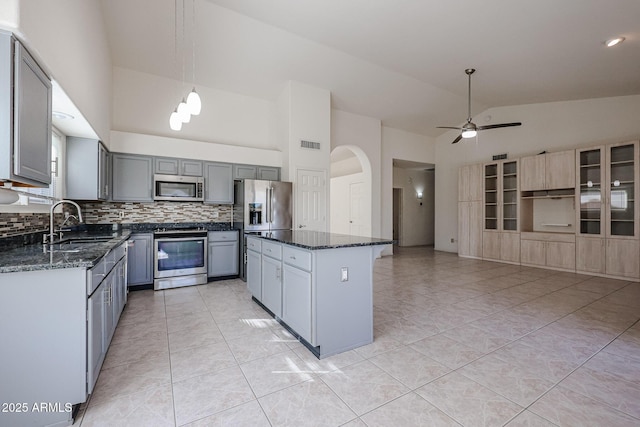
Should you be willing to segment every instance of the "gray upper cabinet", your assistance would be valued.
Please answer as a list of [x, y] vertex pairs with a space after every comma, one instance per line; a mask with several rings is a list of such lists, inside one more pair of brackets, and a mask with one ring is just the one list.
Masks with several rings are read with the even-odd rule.
[[203, 162], [198, 160], [183, 159], [159, 157], [154, 157], [154, 173], [159, 174], [178, 175], [203, 177]]
[[50, 79], [20, 42], [7, 32], [0, 32], [0, 115], [0, 180], [14, 181], [41, 187], [51, 184], [51, 132], [52, 88]]
[[240, 164], [233, 164], [233, 179], [236, 180], [253, 179], [277, 181], [280, 181], [280, 168], [274, 167], [260, 166]]
[[179, 159], [179, 169], [180, 175], [188, 176], [192, 176], [203, 177], [203, 162], [195, 160]]
[[204, 164], [205, 170], [205, 203], [229, 204], [233, 204], [233, 173], [232, 164], [224, 163], [207, 162]]
[[263, 180], [278, 181], [280, 180], [280, 168], [274, 167], [269, 167], [259, 166], [257, 169], [257, 179]]
[[233, 167], [233, 179], [237, 180], [250, 179], [257, 179], [257, 167], [252, 165], [234, 164]]
[[67, 137], [66, 148], [67, 167], [66, 172], [67, 176], [66, 195], [67, 198], [78, 200], [108, 200], [109, 196], [109, 153], [100, 141], [92, 139], [73, 137]]
[[161, 174], [178, 175], [178, 159], [173, 158], [154, 157], [154, 174]]
[[139, 202], [153, 202], [152, 176], [153, 166], [153, 158], [148, 156], [117, 153], [112, 153], [112, 201]]

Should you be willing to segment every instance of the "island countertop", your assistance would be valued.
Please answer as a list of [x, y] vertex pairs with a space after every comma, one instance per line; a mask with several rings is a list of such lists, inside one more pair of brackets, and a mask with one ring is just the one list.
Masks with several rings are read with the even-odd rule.
[[383, 245], [393, 244], [394, 240], [359, 236], [304, 230], [280, 230], [276, 231], [247, 233], [247, 235], [261, 238], [310, 250], [332, 249], [337, 248]]

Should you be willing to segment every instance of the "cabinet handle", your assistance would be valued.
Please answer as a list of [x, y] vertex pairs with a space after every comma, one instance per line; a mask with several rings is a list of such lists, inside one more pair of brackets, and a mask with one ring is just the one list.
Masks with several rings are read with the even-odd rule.
[[279, 279], [281, 278], [281, 268], [279, 267], [277, 268], [276, 269], [276, 278]]
[[296, 260], [296, 258], [297, 257], [293, 256], [288, 257], [293, 260]]

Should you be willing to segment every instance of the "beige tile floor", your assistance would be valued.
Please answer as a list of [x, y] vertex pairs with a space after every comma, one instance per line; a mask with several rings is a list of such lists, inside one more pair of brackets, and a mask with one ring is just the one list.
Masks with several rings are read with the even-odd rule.
[[640, 284], [615, 280], [466, 259], [422, 247], [396, 250], [396, 255], [376, 260], [374, 290], [374, 344], [322, 360], [315, 358], [251, 300], [244, 283], [236, 279], [183, 289], [131, 292], [93, 395], [75, 423], [84, 426], [352, 426], [640, 426]]

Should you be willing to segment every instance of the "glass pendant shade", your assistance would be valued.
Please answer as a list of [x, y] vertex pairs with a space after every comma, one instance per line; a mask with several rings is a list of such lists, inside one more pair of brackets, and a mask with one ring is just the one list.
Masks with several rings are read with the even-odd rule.
[[170, 127], [172, 130], [176, 131], [180, 131], [182, 127], [182, 122], [179, 117], [177, 110], [173, 110], [175, 111], [171, 113], [169, 121]]
[[190, 113], [195, 116], [200, 114], [201, 110], [201, 100], [198, 94], [195, 89], [194, 87], [193, 89], [189, 94], [187, 98], [187, 105], [189, 108]]
[[183, 99], [178, 106], [177, 109], [178, 116], [182, 123], [189, 123], [191, 114], [190, 115], [189, 109], [184, 99], [183, 97]]

